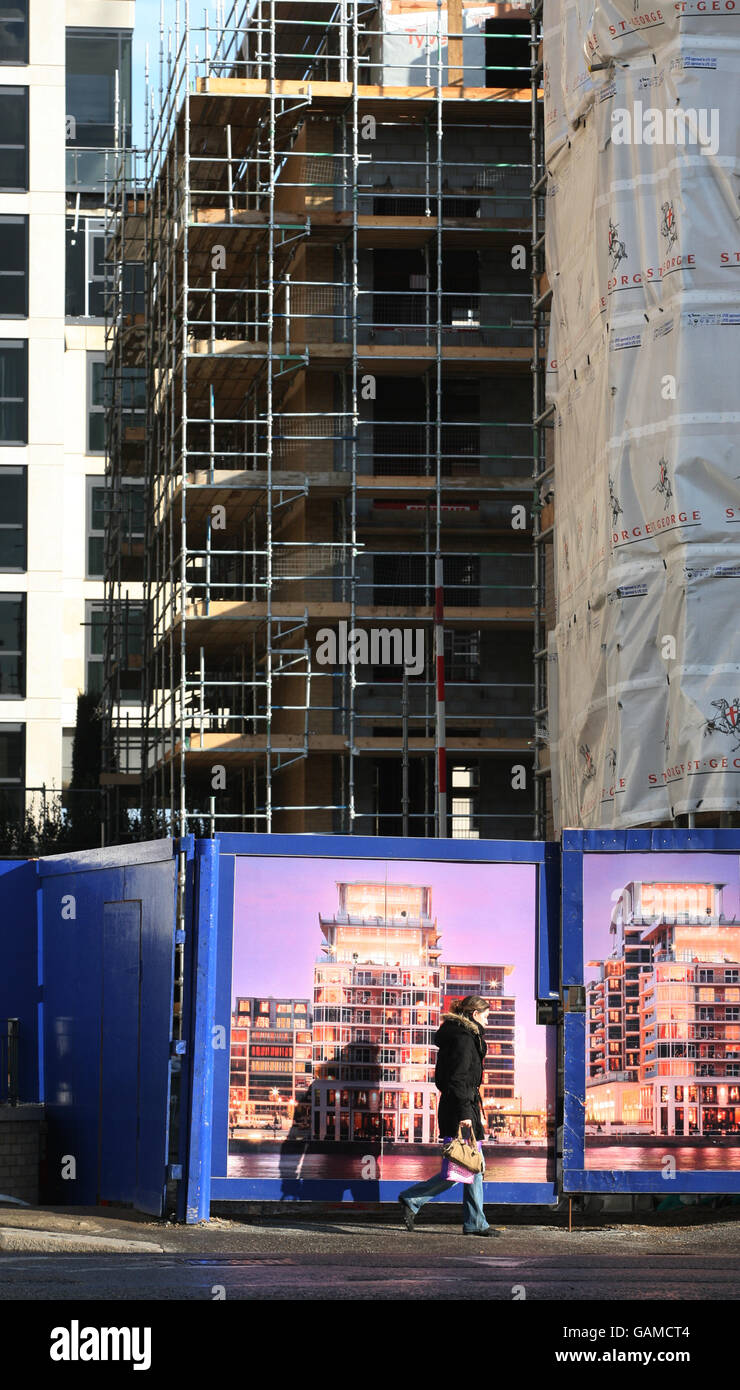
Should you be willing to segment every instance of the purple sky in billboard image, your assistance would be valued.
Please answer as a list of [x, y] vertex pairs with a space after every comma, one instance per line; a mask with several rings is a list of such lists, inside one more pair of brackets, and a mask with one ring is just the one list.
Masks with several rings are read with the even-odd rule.
[[584, 960], [602, 959], [609, 955], [611, 948], [609, 931], [612, 907], [620, 891], [631, 881], [660, 882], [719, 882], [727, 884], [723, 897], [725, 914], [728, 918], [740, 914], [740, 857], [731, 853], [693, 853], [689, 855], [662, 853], [629, 854], [586, 854], [583, 861], [584, 919], [583, 927]]
[[324, 941], [318, 922], [319, 912], [330, 916], [338, 907], [337, 882], [382, 881], [432, 886], [432, 908], [441, 936], [443, 962], [510, 964], [515, 968], [506, 983], [516, 998], [516, 1091], [527, 1108], [545, 1104], [545, 1070], [544, 1029], [538, 1029], [535, 1022], [534, 967], [536, 869], [532, 865], [460, 864], [355, 859], [294, 859], [243, 857], [236, 861], [232, 994], [306, 998], [311, 996], [314, 963]]

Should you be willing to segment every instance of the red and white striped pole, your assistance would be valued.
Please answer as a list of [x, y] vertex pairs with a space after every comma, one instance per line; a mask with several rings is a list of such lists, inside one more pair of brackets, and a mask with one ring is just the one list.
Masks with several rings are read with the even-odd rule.
[[446, 746], [445, 693], [443, 604], [443, 567], [442, 558], [438, 556], [435, 560], [435, 611], [434, 644], [436, 672], [436, 743], [437, 765], [437, 837], [447, 837], [447, 769]]

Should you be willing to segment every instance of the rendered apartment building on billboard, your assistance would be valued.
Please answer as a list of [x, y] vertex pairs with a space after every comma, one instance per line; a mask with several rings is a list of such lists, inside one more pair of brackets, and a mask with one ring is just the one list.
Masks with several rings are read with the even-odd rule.
[[311, 1062], [310, 1003], [308, 999], [237, 997], [232, 1018], [230, 1070], [230, 1128], [279, 1132], [286, 1128], [307, 1129], [310, 1104]]
[[453, 998], [476, 992], [491, 998], [492, 1011], [486, 1035], [489, 1049], [484, 1080], [484, 1102], [514, 1097], [514, 999], [503, 995], [503, 979], [511, 967], [485, 964], [463, 965], [442, 962], [441, 935], [433, 915], [430, 886], [363, 881], [338, 884], [338, 910], [331, 916], [319, 914], [324, 943], [314, 969], [312, 1131], [314, 1139], [379, 1139], [425, 1143], [436, 1140], [435, 1034], [444, 1011]]
[[671, 1136], [740, 1135], [740, 922], [724, 914], [722, 882], [632, 882], [626, 885], [612, 914], [611, 933], [614, 948], [607, 959], [587, 963], [599, 971], [587, 984], [587, 1057], [586, 1118], [591, 1125], [623, 1127], [639, 1133]]
[[515, 1048], [514, 1044], [515, 1006], [514, 994], [506, 992], [505, 981], [514, 968], [510, 965], [470, 964], [451, 963], [443, 965], [443, 1011], [448, 1011], [454, 999], [476, 994], [487, 999], [490, 1007], [488, 1023], [485, 1034], [488, 1051], [483, 1064], [483, 1080], [480, 1088], [489, 1128], [502, 1129], [505, 1113], [513, 1113], [515, 1094]]

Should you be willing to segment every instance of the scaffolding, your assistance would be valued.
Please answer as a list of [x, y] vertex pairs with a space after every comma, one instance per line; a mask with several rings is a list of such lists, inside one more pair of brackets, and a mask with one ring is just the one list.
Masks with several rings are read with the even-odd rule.
[[532, 518], [534, 613], [534, 833], [536, 838], [553, 838], [553, 822], [551, 789], [548, 678], [548, 633], [554, 625], [554, 571], [553, 566], [554, 494], [553, 487], [554, 457], [552, 434], [554, 407], [546, 405], [546, 378], [545, 367], [552, 293], [545, 269], [545, 202], [548, 177], [545, 164], [543, 109], [539, 94], [543, 83], [543, 0], [536, 0], [530, 9], [531, 83], [531, 221], [533, 432], [534, 464], [534, 493]]
[[[533, 209], [530, 105], [538, 90], [530, 56], [534, 18], [503, 5], [466, 15], [457, 0], [422, 11], [402, 0], [237, 0], [213, 25], [191, 26], [186, 2], [169, 37], [161, 30], [158, 83], [148, 93], [149, 135], [143, 173], [137, 157], [122, 159], [110, 196], [112, 288], [109, 327], [111, 525], [107, 545], [106, 786], [142, 789], [145, 814], [173, 833], [237, 830], [530, 836], [533, 832], [531, 778], [534, 737], [532, 651], [535, 592], [530, 523], [532, 478], [542, 481], [532, 447], [531, 379], [542, 337], [526, 255]], [[140, 720], [120, 719], [121, 681], [135, 669], [126, 558], [139, 545], [146, 563]], [[146, 536], [133, 541], [123, 482], [146, 479]], [[124, 418], [128, 378], [145, 383], [146, 423]], [[435, 600], [444, 662], [446, 720], [442, 724], [434, 657]], [[450, 772], [448, 810], [440, 817], [439, 746], [443, 738]], [[110, 797], [120, 834], [121, 799]]]

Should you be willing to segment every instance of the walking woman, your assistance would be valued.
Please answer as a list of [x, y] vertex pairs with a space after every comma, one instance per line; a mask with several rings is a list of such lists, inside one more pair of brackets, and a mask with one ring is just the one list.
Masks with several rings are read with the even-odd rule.
[[[479, 1090], [483, 1074], [483, 1060], [487, 1051], [484, 1033], [489, 1011], [487, 1001], [479, 996], [468, 996], [452, 1004], [450, 1012], [443, 1015], [441, 1024], [434, 1037], [434, 1043], [439, 1050], [435, 1070], [435, 1083], [440, 1093], [438, 1108], [438, 1130], [443, 1143], [456, 1136], [460, 1127], [463, 1136], [475, 1139], [482, 1155], [483, 1128]], [[404, 1224], [409, 1231], [414, 1230], [414, 1218], [424, 1203], [461, 1182], [463, 1186], [463, 1233], [481, 1236], [495, 1236], [500, 1233], [488, 1225], [483, 1208], [483, 1169], [474, 1175], [454, 1166], [444, 1157], [439, 1174], [402, 1192], [399, 1197]]]

